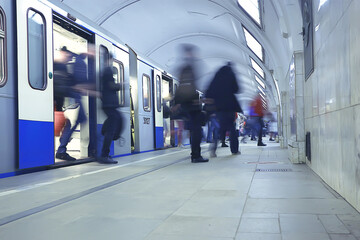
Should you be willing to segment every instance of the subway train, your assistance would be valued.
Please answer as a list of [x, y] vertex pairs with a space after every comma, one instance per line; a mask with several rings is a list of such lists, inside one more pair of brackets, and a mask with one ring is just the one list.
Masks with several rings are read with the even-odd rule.
[[[33, 169], [45, 168], [87, 161], [91, 161], [97, 154], [102, 145], [101, 127], [106, 117], [101, 108], [101, 99], [87, 96], [83, 96], [81, 100], [88, 120], [80, 125], [76, 130], [68, 147], [68, 153], [79, 160], [70, 163], [55, 159], [56, 146], [59, 140], [54, 134], [54, 91], [53, 64], [55, 55], [64, 45], [70, 51], [76, 54], [87, 52], [90, 46], [95, 46], [95, 58], [86, 58], [89, 82], [95, 85], [98, 90], [101, 85], [101, 73], [105, 63], [110, 54], [114, 57], [114, 77], [116, 82], [121, 84], [124, 88], [118, 94], [124, 124], [120, 139], [114, 141], [111, 147], [111, 156], [119, 156], [161, 149], [166, 145], [176, 145], [176, 138], [173, 134], [164, 139], [163, 126], [164, 122], [162, 102], [164, 98], [174, 94], [178, 83], [174, 77], [163, 71], [150, 61], [140, 56], [129, 46], [124, 44], [116, 37], [88, 21], [86, 17], [61, 5], [39, 0], [0, 0], [0, 113], [0, 177], [10, 176]], [[177, 126], [167, 118], [167, 124], [173, 129]], [[76, 109], [68, 109], [69, 116], [76, 114]]]

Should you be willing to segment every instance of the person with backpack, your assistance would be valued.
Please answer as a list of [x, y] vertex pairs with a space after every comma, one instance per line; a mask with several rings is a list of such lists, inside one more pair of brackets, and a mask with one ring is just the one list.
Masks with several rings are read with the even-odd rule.
[[193, 45], [187, 44], [183, 46], [184, 58], [185, 62], [180, 69], [179, 78], [180, 83], [175, 94], [174, 100], [176, 105], [179, 105], [174, 108], [174, 112], [177, 108], [181, 107], [182, 111], [188, 116], [189, 122], [190, 137], [191, 147], [191, 162], [194, 163], [208, 162], [209, 160], [201, 156], [201, 147], [200, 147], [202, 136], [202, 124], [204, 119], [203, 117], [199, 94], [196, 89], [196, 83], [199, 77], [196, 75], [195, 58], [195, 49]]

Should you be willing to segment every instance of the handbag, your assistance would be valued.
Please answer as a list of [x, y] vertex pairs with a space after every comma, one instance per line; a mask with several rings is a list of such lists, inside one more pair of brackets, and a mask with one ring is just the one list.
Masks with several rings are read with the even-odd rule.
[[56, 136], [60, 136], [60, 134], [62, 131], [65, 125], [66, 119], [64, 115], [64, 112], [60, 111], [55, 111], [54, 116], [54, 135]]

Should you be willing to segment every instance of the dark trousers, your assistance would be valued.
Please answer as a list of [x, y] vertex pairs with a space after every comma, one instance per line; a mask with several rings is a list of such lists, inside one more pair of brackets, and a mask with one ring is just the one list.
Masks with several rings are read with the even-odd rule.
[[208, 127], [207, 142], [211, 142], [215, 139], [217, 138], [218, 132], [220, 127], [218, 121], [217, 122], [216, 116], [210, 116], [210, 118], [208, 122]]
[[[220, 132], [224, 132], [229, 131], [230, 133], [230, 149], [232, 153], [237, 153], [239, 148], [239, 145], [238, 136], [236, 132], [235, 125], [235, 112], [218, 112], [217, 115], [218, 120], [219, 118], [220, 126]], [[216, 152], [218, 139], [217, 139], [213, 145], [211, 149]]]
[[221, 128], [220, 126], [220, 130], [219, 137], [222, 144], [225, 144], [226, 134], [227, 132], [226, 128]]
[[112, 108], [104, 108], [103, 110], [106, 115], [107, 115], [108, 119], [107, 118], [108, 123], [106, 128], [104, 132], [104, 137], [102, 151], [100, 156], [105, 157], [109, 156], [110, 151], [110, 147], [116, 133], [120, 125], [122, 120], [121, 115], [116, 109]]
[[191, 158], [193, 159], [201, 157], [201, 149], [200, 145], [202, 137], [202, 129], [201, 125], [202, 119], [201, 111], [193, 111], [189, 112], [190, 127], [191, 147]]
[[263, 131], [264, 124], [263, 119], [262, 117], [258, 117], [259, 130], [258, 133], [258, 144], [261, 143], [262, 143]]

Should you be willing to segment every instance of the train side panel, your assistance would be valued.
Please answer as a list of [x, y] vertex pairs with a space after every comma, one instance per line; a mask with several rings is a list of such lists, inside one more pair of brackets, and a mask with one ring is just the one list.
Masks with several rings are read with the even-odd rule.
[[1, 22], [4, 23], [2, 31], [4, 34], [2, 37], [0, 33], [0, 44], [2, 56], [1, 63], [2, 73], [0, 77], [0, 146], [0, 176], [4, 173], [10, 173], [15, 171], [17, 163], [16, 161], [17, 155], [16, 156], [17, 139], [16, 137], [17, 133], [17, 125], [16, 86], [16, 70], [15, 65], [16, 57], [16, 41], [14, 32], [15, 28], [15, 6], [13, 1], [4, 0], [0, 0], [0, 12]]
[[153, 91], [152, 84], [153, 80], [152, 78], [153, 72], [153, 68], [140, 60], [138, 63], [138, 89], [137, 93], [138, 103], [138, 114], [136, 117], [138, 121], [139, 125], [139, 140], [140, 152], [152, 150], [154, 149], [154, 117], [153, 110], [154, 112], [153, 99]]
[[123, 50], [119, 48], [115, 47], [114, 50], [114, 63], [115, 81], [122, 85], [122, 90], [118, 91], [119, 101], [121, 106], [118, 110], [122, 116], [122, 131], [120, 135], [120, 139], [114, 141], [114, 155], [117, 156], [131, 153], [131, 124], [130, 117], [131, 119], [130, 108], [130, 99], [129, 76], [129, 57], [128, 53]]

